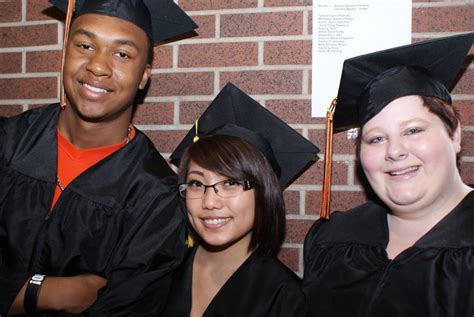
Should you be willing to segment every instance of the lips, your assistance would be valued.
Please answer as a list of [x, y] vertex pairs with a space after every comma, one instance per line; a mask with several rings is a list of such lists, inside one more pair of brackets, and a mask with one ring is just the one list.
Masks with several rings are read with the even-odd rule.
[[96, 93], [105, 93], [109, 92], [109, 90], [102, 88], [91, 85], [87, 83], [83, 83], [82, 86]]
[[230, 217], [217, 217], [213, 218], [209, 217], [210, 218], [203, 218], [202, 221], [205, 227], [210, 228], [219, 228], [227, 224], [231, 219]]
[[419, 168], [419, 166], [412, 166], [410, 167], [401, 169], [390, 171], [387, 173], [391, 176], [401, 176], [410, 174], [417, 171]]
[[89, 82], [78, 81], [82, 88], [82, 93], [85, 98], [92, 100], [98, 100], [102, 98], [112, 91], [112, 90], [102, 86], [100, 86], [96, 84], [92, 84]]

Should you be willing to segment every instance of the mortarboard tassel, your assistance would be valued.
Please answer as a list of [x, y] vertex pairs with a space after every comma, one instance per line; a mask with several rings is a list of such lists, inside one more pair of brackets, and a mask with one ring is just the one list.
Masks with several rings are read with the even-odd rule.
[[195, 143], [199, 141], [198, 128], [198, 120], [200, 119], [196, 119], [195, 124], [195, 136], [193, 138], [193, 143]]
[[66, 99], [64, 87], [63, 78], [65, 59], [67, 45], [70, 28], [70, 27], [75, 6], [75, 0], [68, 0], [68, 6], [66, 14], [66, 19], [64, 32], [63, 45], [62, 55], [61, 62], [61, 75], [60, 106], [63, 111], [66, 107]]
[[324, 173], [322, 191], [320, 211], [320, 217], [325, 219], [329, 219], [330, 213], [330, 205], [331, 187], [332, 157], [333, 135], [333, 118], [334, 112], [337, 102], [337, 98], [334, 98], [329, 107], [327, 111], [326, 120], [326, 141], [325, 148], [324, 169]]
[[188, 233], [187, 235], [186, 244], [188, 248], [192, 248], [195, 244], [195, 242], [191, 234]]

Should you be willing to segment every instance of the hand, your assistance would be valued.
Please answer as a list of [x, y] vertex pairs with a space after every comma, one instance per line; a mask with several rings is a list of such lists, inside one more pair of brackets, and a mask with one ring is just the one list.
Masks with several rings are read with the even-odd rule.
[[84, 274], [70, 277], [47, 277], [40, 292], [38, 307], [47, 310], [64, 311], [70, 313], [80, 313], [89, 308], [97, 299], [98, 290], [106, 285], [107, 280], [99, 276], [91, 274]]

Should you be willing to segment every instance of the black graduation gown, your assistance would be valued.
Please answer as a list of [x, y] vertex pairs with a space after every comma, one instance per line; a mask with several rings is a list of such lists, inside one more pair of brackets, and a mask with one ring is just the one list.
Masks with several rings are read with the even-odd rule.
[[303, 282], [303, 288], [307, 301], [307, 316], [423, 316], [438, 317], [455, 316], [472, 317], [474, 313], [474, 192], [470, 192], [462, 202], [411, 247], [402, 252], [390, 261], [385, 250], [389, 239], [389, 234], [385, 208], [374, 202], [370, 202], [346, 212], [335, 212], [329, 221], [317, 221], [310, 230], [305, 240], [304, 251], [305, 268]]
[[[219, 291], [208, 306], [203, 316], [208, 317], [224, 316], [228, 317], [237, 316], [242, 317], [275, 316], [289, 317], [294, 316], [301, 316], [304, 303], [304, 298], [300, 286], [300, 278], [277, 259], [275, 257], [260, 255], [253, 252], [230, 278]], [[194, 257], [197, 248], [193, 248], [189, 253], [182, 265], [173, 275], [173, 282], [167, 305], [163, 316], [170, 317], [189, 317], [192, 303], [192, 274]]]
[[64, 191], [50, 213], [50, 208], [55, 188], [57, 153], [57, 122], [61, 108], [56, 104], [30, 111], [4, 121], [0, 126], [0, 241], [4, 242], [2, 261], [0, 268], [0, 315], [5, 316], [20, 288], [33, 272], [53, 276], [72, 276], [84, 273], [96, 274], [107, 278], [107, 286], [100, 290], [97, 301], [90, 310], [89, 315], [114, 316], [132, 316], [139, 312], [146, 316], [155, 314], [162, 309], [171, 283], [172, 271], [179, 266], [185, 251], [184, 239], [185, 233], [184, 218], [180, 212], [175, 175], [147, 137], [138, 130], [134, 139], [128, 144], [96, 164], [77, 177]]

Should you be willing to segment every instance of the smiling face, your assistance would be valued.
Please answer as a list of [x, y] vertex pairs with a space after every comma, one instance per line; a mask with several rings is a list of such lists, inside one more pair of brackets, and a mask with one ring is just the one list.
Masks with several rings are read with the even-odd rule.
[[68, 103], [82, 120], [93, 122], [121, 120], [130, 121], [133, 101], [138, 89], [143, 89], [149, 79], [151, 67], [147, 62], [147, 56], [148, 40], [145, 32], [130, 22], [117, 18], [94, 14], [86, 14], [77, 18], [72, 25], [67, 48], [63, 79]]
[[412, 212], [416, 210], [432, 210], [453, 196], [453, 191], [458, 188], [459, 174], [456, 165], [456, 155], [460, 150], [460, 127], [458, 126], [451, 139], [445, 126], [438, 116], [428, 111], [420, 97], [416, 96], [408, 96], [396, 99], [389, 104], [378, 114], [366, 123], [362, 130], [362, 138], [360, 148], [360, 158], [362, 167], [372, 188], [378, 196], [392, 211], [405, 212]]
[[[213, 248], [222, 249], [232, 246], [242, 247], [243, 249], [248, 250], [252, 235], [252, 229], [254, 224], [255, 212], [255, 194], [253, 189], [244, 191], [238, 196], [223, 198], [217, 195], [212, 188], [208, 188], [202, 198], [194, 199], [186, 198], [186, 204], [189, 220], [195, 231], [207, 245]], [[204, 168], [191, 161], [188, 169], [186, 182], [190, 182], [195, 181], [205, 185], [214, 184], [221, 181], [227, 180], [229, 178]]]

